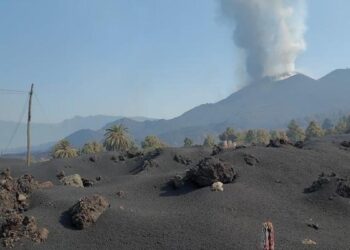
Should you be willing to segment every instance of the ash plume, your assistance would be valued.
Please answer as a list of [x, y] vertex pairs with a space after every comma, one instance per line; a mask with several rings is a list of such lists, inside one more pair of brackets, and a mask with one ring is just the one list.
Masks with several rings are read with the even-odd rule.
[[291, 75], [295, 72], [295, 62], [298, 56], [306, 47], [304, 39], [306, 6], [305, 0], [219, 0], [222, 13], [228, 21], [234, 28], [234, 41], [237, 47], [241, 48], [244, 51], [245, 69], [249, 79], [253, 82], [265, 77], [279, 78]]

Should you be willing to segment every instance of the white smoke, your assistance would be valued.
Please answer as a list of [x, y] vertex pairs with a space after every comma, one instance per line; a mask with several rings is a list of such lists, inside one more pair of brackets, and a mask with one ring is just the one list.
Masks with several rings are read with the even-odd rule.
[[293, 74], [295, 71], [295, 62], [298, 55], [305, 50], [306, 46], [304, 39], [305, 26], [306, 6], [305, 0], [220, 0], [221, 8], [223, 14], [234, 28], [234, 38], [235, 44], [245, 52], [245, 60], [246, 70], [250, 80], [254, 81], [266, 77], [279, 77]]

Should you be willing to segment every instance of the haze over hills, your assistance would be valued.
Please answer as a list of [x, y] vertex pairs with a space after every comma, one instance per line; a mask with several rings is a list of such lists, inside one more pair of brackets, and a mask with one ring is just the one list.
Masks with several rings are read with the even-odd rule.
[[[32, 123], [32, 138], [33, 148], [40, 151], [45, 150], [55, 142], [78, 130], [85, 129], [98, 130], [107, 123], [122, 118], [122, 116], [114, 116], [97, 115], [85, 117], [77, 116], [70, 119], [67, 119], [59, 123], [50, 124], [46, 123]], [[0, 152], [4, 151], [8, 146], [10, 151], [15, 148], [15, 152], [23, 150], [26, 143], [26, 124], [22, 123], [20, 124], [10, 121], [0, 121]], [[151, 118], [139, 117], [131, 117], [136, 121], [143, 121]], [[19, 125], [11, 143], [9, 144], [11, 138], [17, 125]]]
[[[167, 120], [148, 119], [143, 117], [127, 118], [107, 116], [76, 117], [57, 124], [33, 124], [33, 150], [40, 151], [48, 150], [58, 140], [66, 137], [74, 146], [79, 147], [89, 141], [102, 141], [105, 129], [115, 124], [122, 124], [127, 127], [129, 132], [138, 144], [148, 135], [156, 135], [169, 145], [178, 146], [182, 145], [185, 137], [191, 137], [195, 143], [202, 143], [204, 137], [208, 134], [216, 135], [224, 130], [228, 125], [238, 129], [260, 128], [273, 129], [285, 128], [291, 119], [298, 119], [304, 126], [313, 117], [317, 119], [328, 117], [336, 117], [350, 112], [350, 100], [348, 94], [350, 90], [350, 69], [340, 69], [332, 72], [318, 80], [313, 79], [303, 74], [297, 74], [288, 78], [278, 81], [266, 79], [247, 86], [216, 103], [200, 105], [175, 118]], [[0, 122], [0, 146], [5, 148], [15, 124], [11, 122]], [[19, 131], [12, 144], [12, 148], [17, 147], [14, 152], [24, 151], [25, 141], [25, 124], [21, 124]]]
[[303, 74], [297, 74], [288, 78], [278, 81], [266, 79], [248, 86], [234, 93], [225, 99], [213, 104], [204, 104], [196, 107], [173, 119], [140, 122], [129, 119], [120, 119], [108, 124], [98, 131], [89, 130], [78, 131], [67, 137], [75, 146], [81, 146], [84, 142], [103, 138], [104, 130], [114, 124], [123, 124], [128, 128], [130, 133], [138, 143], [145, 137], [150, 134], [158, 136], [168, 144], [177, 146], [182, 145], [184, 137], [190, 137], [197, 143], [201, 143], [206, 134], [217, 134], [223, 131], [228, 125], [238, 129], [261, 128], [272, 129], [285, 128], [291, 119], [298, 119], [301, 123], [306, 122], [312, 117], [318, 118], [332, 117], [350, 112], [350, 69], [340, 69], [332, 72], [318, 80], [313, 79]]

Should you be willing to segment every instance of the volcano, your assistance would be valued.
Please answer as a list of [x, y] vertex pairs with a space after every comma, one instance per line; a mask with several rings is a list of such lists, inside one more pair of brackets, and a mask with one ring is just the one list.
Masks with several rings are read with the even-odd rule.
[[323, 119], [327, 117], [335, 117], [350, 112], [350, 101], [348, 93], [350, 93], [350, 69], [338, 69], [317, 80], [302, 74], [296, 74], [281, 80], [265, 79], [247, 86], [216, 103], [200, 105], [173, 119], [167, 120], [146, 121], [140, 122], [129, 119], [120, 119], [110, 123], [97, 131], [78, 131], [68, 137], [75, 146], [79, 146], [91, 138], [103, 138], [104, 130], [114, 124], [122, 124], [128, 128], [131, 135], [139, 142], [146, 136], [152, 134], [158, 136], [168, 144], [176, 146], [182, 145], [185, 137], [190, 137], [197, 143], [201, 143], [204, 137], [208, 134], [216, 135], [224, 130], [228, 125], [238, 129], [250, 129], [254, 128], [281, 129], [285, 128], [291, 119], [296, 119], [304, 126], [312, 119]]

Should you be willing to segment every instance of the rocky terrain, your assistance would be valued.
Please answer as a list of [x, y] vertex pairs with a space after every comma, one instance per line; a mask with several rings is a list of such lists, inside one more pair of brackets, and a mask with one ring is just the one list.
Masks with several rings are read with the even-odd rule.
[[262, 224], [270, 220], [274, 225], [276, 249], [350, 249], [350, 239], [348, 235], [350, 228], [350, 135], [316, 139], [296, 146], [285, 143], [270, 143], [269, 147], [263, 146], [221, 150], [201, 147], [181, 148], [168, 148], [144, 154], [121, 154], [111, 152], [69, 159], [54, 160], [35, 164], [27, 169], [23, 161], [12, 159], [0, 159], [1, 184], [0, 193], [1, 223], [0, 248], [14, 246], [14, 249], [262, 249]]

